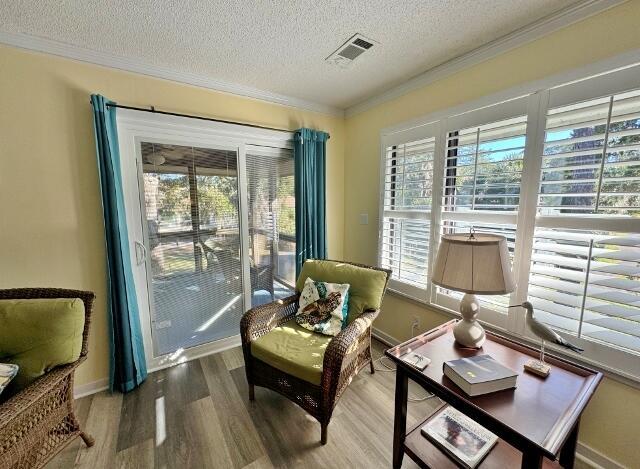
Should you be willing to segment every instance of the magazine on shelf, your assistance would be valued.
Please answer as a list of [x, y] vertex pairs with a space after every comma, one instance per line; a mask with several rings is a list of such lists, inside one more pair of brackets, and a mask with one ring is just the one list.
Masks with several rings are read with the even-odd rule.
[[421, 433], [461, 466], [470, 469], [476, 468], [497, 442], [498, 437], [471, 419], [452, 407], [448, 406], [425, 424], [421, 429]]

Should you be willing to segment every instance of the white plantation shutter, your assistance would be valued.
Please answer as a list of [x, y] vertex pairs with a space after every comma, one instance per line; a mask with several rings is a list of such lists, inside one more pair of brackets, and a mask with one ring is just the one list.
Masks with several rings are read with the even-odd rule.
[[626, 377], [640, 382], [640, 188], [640, 64], [628, 68], [522, 95], [493, 105], [466, 110], [454, 108], [450, 116], [420, 124], [413, 121], [403, 129], [389, 128], [382, 135], [382, 159], [379, 253], [380, 264], [393, 270], [390, 290], [408, 294], [431, 305], [457, 312], [463, 294], [432, 285], [429, 277], [441, 234], [475, 231], [506, 236], [518, 288], [510, 295], [480, 296], [480, 319], [508, 332], [533, 339], [521, 310], [505, 307], [528, 299], [534, 305], [536, 317], [585, 349], [584, 359]]
[[[640, 91], [633, 91], [551, 108], [547, 115], [538, 202], [538, 226], [535, 231], [528, 294], [537, 311], [540, 319], [558, 329], [581, 338], [640, 353], [640, 216]], [[624, 232], [630, 228], [636, 232]]]
[[434, 149], [435, 139], [431, 138], [415, 142], [392, 146], [387, 149], [387, 158], [385, 170], [385, 182], [384, 187], [385, 207], [394, 211], [426, 211], [431, 210]]
[[637, 215], [640, 211], [640, 90], [556, 108], [549, 110], [547, 121], [540, 186], [539, 213], [545, 215], [577, 216], [591, 214]]
[[518, 211], [519, 197], [526, 137], [526, 115], [490, 124], [449, 132], [447, 139], [447, 152], [443, 210], [447, 212], [452, 211]]
[[380, 247], [380, 262], [381, 266], [392, 270], [392, 278], [405, 293], [421, 296], [416, 290], [426, 290], [428, 279], [430, 228], [430, 218], [432, 202], [433, 178], [433, 167], [435, 147], [435, 137], [386, 147], [385, 155], [383, 187], [383, 214]]
[[417, 220], [388, 217], [384, 217], [383, 253], [382, 262], [383, 267], [391, 269], [393, 273], [392, 278], [422, 288], [426, 288], [427, 278], [428, 258], [429, 222], [424, 220]]
[[597, 340], [640, 352], [640, 235], [577, 230], [551, 229], [536, 229], [530, 277], [529, 298], [535, 308], [539, 319], [557, 328], [574, 335]]

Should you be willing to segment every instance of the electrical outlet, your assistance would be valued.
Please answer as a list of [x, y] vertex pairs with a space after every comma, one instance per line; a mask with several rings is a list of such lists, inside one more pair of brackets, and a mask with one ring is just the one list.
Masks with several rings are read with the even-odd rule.
[[368, 213], [361, 213], [360, 216], [360, 224], [363, 225], [367, 225], [369, 224]]
[[413, 319], [413, 321], [411, 325], [411, 333], [412, 337], [415, 337], [417, 335], [416, 330], [416, 329], [420, 327], [420, 320], [418, 316], [414, 316]]

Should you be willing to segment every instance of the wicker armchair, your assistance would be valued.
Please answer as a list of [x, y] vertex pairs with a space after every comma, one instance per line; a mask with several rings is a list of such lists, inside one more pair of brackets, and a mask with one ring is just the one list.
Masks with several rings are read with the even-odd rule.
[[[299, 292], [294, 295], [247, 311], [241, 320], [241, 336], [250, 400], [254, 400], [254, 386], [266, 387], [283, 395], [297, 404], [321, 423], [321, 444], [327, 444], [327, 428], [338, 399], [361, 368], [368, 364], [373, 375], [374, 369], [371, 352], [371, 327], [380, 310], [369, 309], [364, 311], [336, 336], [329, 343], [324, 354], [321, 381], [319, 386], [284, 372], [252, 356], [251, 343], [275, 328], [293, 319], [297, 310]], [[384, 269], [380, 269], [360, 264], [344, 263], [387, 273], [384, 288], [385, 290], [391, 271]]]
[[15, 289], [0, 290], [0, 299], [65, 298], [79, 298], [83, 301], [85, 309], [85, 320], [81, 353], [79, 358], [76, 362], [55, 368], [0, 405], [0, 469], [29, 469], [42, 467], [76, 437], [80, 436], [88, 447], [94, 444], [93, 438], [82, 431], [74, 413], [73, 400], [73, 386], [74, 370], [86, 359], [92, 306], [95, 296], [92, 292], [50, 288], [21, 288]]

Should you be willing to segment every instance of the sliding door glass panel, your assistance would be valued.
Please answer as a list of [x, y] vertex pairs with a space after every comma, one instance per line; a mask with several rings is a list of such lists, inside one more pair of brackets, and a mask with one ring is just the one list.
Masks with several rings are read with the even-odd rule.
[[248, 213], [251, 294], [253, 307], [293, 294], [295, 279], [295, 220], [294, 165], [291, 151], [258, 147], [248, 147], [246, 153]]
[[238, 197], [237, 152], [228, 150], [141, 142], [141, 151], [143, 167], [144, 203], [147, 238], [147, 270], [149, 302], [151, 306], [152, 332], [155, 356], [177, 353], [186, 348], [237, 335], [240, 318], [244, 310], [242, 288]]

